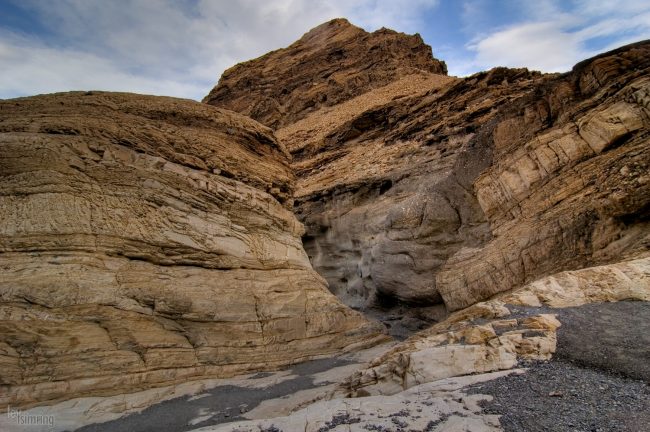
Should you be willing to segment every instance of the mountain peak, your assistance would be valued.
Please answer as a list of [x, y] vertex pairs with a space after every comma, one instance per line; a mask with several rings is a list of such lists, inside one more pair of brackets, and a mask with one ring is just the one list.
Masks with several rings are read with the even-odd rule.
[[271, 127], [280, 127], [302, 118], [310, 112], [324, 106], [331, 106], [352, 98], [372, 89], [381, 87], [405, 76], [419, 73], [448, 74], [445, 63], [434, 58], [430, 47], [424, 43], [419, 35], [409, 35], [386, 29], [382, 29], [370, 33], [342, 18], [336, 18], [313, 28], [288, 47], [271, 52], [259, 58], [242, 63], [226, 71], [213, 89], [205, 98], [204, 102], [243, 113]]

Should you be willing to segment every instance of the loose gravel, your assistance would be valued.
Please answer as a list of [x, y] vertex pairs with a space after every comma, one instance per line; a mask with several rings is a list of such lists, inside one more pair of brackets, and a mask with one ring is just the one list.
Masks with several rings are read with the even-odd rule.
[[[470, 393], [491, 394], [494, 399], [484, 405], [486, 413], [502, 415], [501, 424], [506, 432], [567, 431], [607, 432], [613, 431], [650, 432], [650, 302], [621, 302], [592, 304], [574, 308], [544, 310], [545, 313], [556, 313], [562, 324], [558, 333], [557, 355], [549, 362], [524, 364], [530, 369], [522, 375], [511, 375], [472, 387]], [[536, 311], [531, 307], [528, 311], [516, 310], [517, 315]]]

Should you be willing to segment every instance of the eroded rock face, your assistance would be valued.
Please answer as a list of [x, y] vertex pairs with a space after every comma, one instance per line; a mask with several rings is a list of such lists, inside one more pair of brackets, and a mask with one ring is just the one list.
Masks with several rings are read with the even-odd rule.
[[547, 274], [634, 257], [649, 249], [647, 218], [650, 192], [647, 174], [650, 161], [648, 150], [647, 67], [648, 44], [639, 44], [579, 65], [572, 73], [562, 76], [543, 76], [522, 70], [497, 69], [369, 109], [304, 147], [281, 129], [278, 134], [292, 151], [299, 178], [296, 202], [297, 215], [307, 226], [305, 246], [317, 270], [327, 278], [331, 289], [349, 304], [363, 308], [389, 298], [416, 304], [444, 302], [449, 310], [457, 310]]
[[479, 246], [490, 238], [489, 227], [478, 202], [471, 191], [471, 181], [490, 161], [489, 149], [480, 149], [468, 158], [468, 148], [480, 127], [494, 118], [498, 104], [528, 92], [544, 77], [524, 70], [497, 69], [463, 81], [433, 75], [410, 95], [359, 111], [354, 118], [336, 125], [319, 141], [311, 142], [305, 147], [284, 130], [277, 131], [294, 155], [293, 165], [299, 178], [296, 196], [296, 213], [308, 228], [303, 242], [315, 268], [330, 282], [330, 289], [352, 306], [364, 308], [378, 304], [388, 306], [399, 301], [415, 305], [437, 304], [442, 301], [437, 288], [435, 275], [450, 256], [464, 246]]
[[[650, 199], [648, 136], [648, 79], [650, 42], [641, 42], [578, 64], [570, 73], [545, 75], [522, 69], [497, 68], [461, 80], [442, 75], [434, 67], [394, 79], [382, 87], [368, 89], [333, 106], [316, 106], [298, 116], [288, 115], [275, 124], [278, 136], [293, 156], [292, 166], [298, 178], [294, 211], [307, 228], [304, 243], [315, 269], [327, 279], [331, 290], [352, 307], [363, 309], [376, 305], [431, 305], [443, 302], [449, 310], [454, 311], [549, 274], [637, 257], [650, 247], [648, 218]], [[253, 106], [261, 99], [225, 85], [225, 80], [216, 89]], [[239, 77], [245, 75], [244, 69], [271, 68], [271, 57], [264, 57], [237, 67]], [[301, 57], [292, 51], [283, 51], [283, 56]], [[308, 67], [302, 73], [316, 77]]]
[[2, 386], [0, 405], [24, 406], [89, 394], [113, 394], [200, 377], [227, 376], [247, 371], [274, 368], [308, 358], [373, 343], [382, 338], [379, 327], [344, 306], [326, 290], [325, 282], [313, 271], [300, 242], [303, 228], [290, 211], [294, 182], [284, 150], [268, 128], [238, 114], [186, 100], [115, 93], [70, 93], [0, 101], [0, 221], [0, 379]]
[[436, 285], [449, 309], [456, 310], [556, 271], [575, 269], [597, 264], [610, 263], [643, 255], [650, 249], [650, 150], [650, 111], [648, 107], [650, 91], [650, 42], [635, 44], [578, 64], [570, 73], [550, 80], [526, 96], [503, 107], [493, 123], [486, 126], [472, 145], [491, 149], [492, 161], [473, 183], [473, 190], [490, 226], [493, 239], [478, 248], [465, 248], [449, 259], [436, 278]]
[[332, 106], [372, 89], [383, 86], [403, 76], [418, 72], [428, 72], [446, 74], [446, 65], [432, 57], [431, 48], [424, 43], [419, 35], [407, 35], [383, 28], [373, 33], [368, 33], [343, 19], [335, 19], [313, 29], [289, 47], [271, 52], [257, 59], [239, 64], [227, 70], [221, 77], [217, 86], [204, 98], [204, 102], [243, 113], [267, 125], [275, 128], [292, 123], [320, 107]]

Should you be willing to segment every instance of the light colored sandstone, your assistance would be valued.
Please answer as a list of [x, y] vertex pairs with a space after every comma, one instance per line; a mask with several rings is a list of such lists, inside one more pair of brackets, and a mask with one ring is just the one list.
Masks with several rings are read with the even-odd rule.
[[[62, 432], [79, 428], [85, 426], [115, 420], [125, 416], [141, 413], [148, 407], [175, 399], [187, 399], [188, 402], [208, 396], [215, 388], [230, 386], [246, 389], [256, 389], [262, 392], [273, 386], [299, 377], [286, 370], [261, 374], [251, 374], [219, 379], [201, 379], [140, 391], [102, 397], [79, 397], [54, 404], [21, 410], [21, 414], [35, 418], [39, 416], [54, 416], [54, 426], [30, 426], [29, 430], [36, 432]], [[287, 415], [315, 401], [325, 398], [336, 386], [352, 372], [395, 345], [393, 341], [366, 349], [342, 354], [337, 357], [338, 360], [349, 361], [347, 365], [310, 375], [317, 387], [295, 393], [289, 397], [282, 397], [266, 400], [256, 407], [242, 414], [246, 419], [260, 419]], [[0, 431], [5, 432], [24, 432], [25, 428], [16, 424], [15, 420], [3, 415], [0, 419]]]
[[294, 181], [283, 148], [268, 129], [240, 115], [190, 101], [115, 93], [68, 93], [0, 102], [0, 168], [3, 189], [0, 198], [0, 344], [1, 380], [0, 406], [28, 406], [85, 395], [110, 395], [201, 378], [231, 376], [249, 371], [269, 369], [374, 343], [382, 338], [380, 328], [344, 306], [328, 292], [325, 282], [313, 270], [299, 240], [304, 229], [289, 210]]
[[507, 318], [511, 314], [508, 305], [536, 307], [545, 306], [555, 308], [579, 306], [587, 303], [632, 300], [650, 301], [650, 257], [636, 260], [560, 273], [543, 278], [484, 302], [480, 302], [450, 315], [446, 320], [418, 333], [371, 363], [369, 368], [355, 372], [336, 392], [341, 396], [390, 395], [411, 387], [449, 377], [514, 368], [519, 359], [534, 360], [549, 360], [555, 352], [557, 339], [556, 332], [561, 324], [553, 313], [542, 313], [520, 318]]
[[283, 417], [237, 422], [197, 429], [202, 432], [224, 432], [228, 431], [257, 432], [273, 427], [286, 431], [301, 431], [314, 432], [327, 428], [332, 431], [361, 432], [381, 427], [387, 430], [396, 430], [400, 424], [408, 424], [403, 429], [410, 430], [484, 432], [501, 430], [498, 416], [483, 413], [479, 402], [490, 400], [490, 396], [482, 395], [469, 395], [463, 390], [468, 386], [498, 378], [511, 373], [523, 373], [521, 369], [437, 381], [417, 386], [390, 396], [380, 396], [322, 401]]
[[565, 269], [573, 269], [643, 256], [647, 253], [650, 228], [644, 216], [650, 195], [645, 175], [650, 167], [647, 146], [648, 113], [641, 95], [649, 85], [646, 77], [625, 80], [625, 87], [613, 96], [603, 91], [595, 94], [590, 102], [590, 110], [582, 111], [579, 105], [564, 114], [575, 119], [571, 122], [563, 122], [526, 142], [508, 148], [474, 181], [474, 189], [479, 203], [490, 224], [492, 239], [481, 247], [464, 247], [449, 259], [436, 275], [436, 286], [449, 310], [457, 310], [501, 292], [520, 286], [541, 276]]

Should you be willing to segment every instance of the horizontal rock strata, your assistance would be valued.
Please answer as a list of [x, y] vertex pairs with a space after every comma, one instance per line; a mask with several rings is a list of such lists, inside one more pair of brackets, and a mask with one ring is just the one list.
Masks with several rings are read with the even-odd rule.
[[0, 405], [25, 406], [83, 395], [114, 394], [206, 376], [229, 376], [241, 372], [271, 368], [372, 343], [383, 337], [379, 328], [345, 307], [327, 291], [325, 282], [312, 269], [300, 241], [304, 229], [290, 211], [295, 180], [287, 162], [287, 153], [268, 128], [238, 114], [186, 100], [125, 94], [88, 92], [48, 95], [0, 102], [0, 280]]

